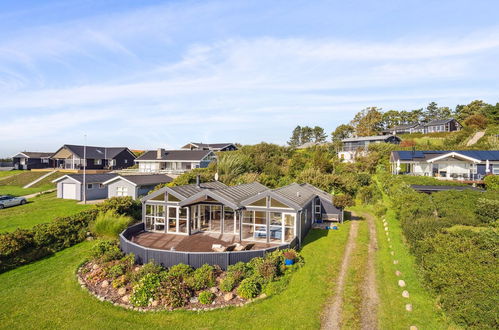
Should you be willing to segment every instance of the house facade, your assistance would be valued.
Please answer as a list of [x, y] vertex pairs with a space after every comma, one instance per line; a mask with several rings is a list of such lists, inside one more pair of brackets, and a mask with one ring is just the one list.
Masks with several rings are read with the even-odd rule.
[[139, 172], [150, 173], [181, 174], [196, 168], [206, 168], [210, 163], [216, 159], [214, 152], [210, 150], [167, 150], [160, 148], [156, 150], [147, 151], [135, 160], [139, 168]]
[[410, 123], [406, 124], [400, 125], [384, 130], [383, 133], [385, 135], [389, 135], [389, 134], [393, 135], [410, 134], [415, 132], [416, 127], [418, 127], [421, 125], [418, 123]]
[[379, 136], [371, 136], [348, 138], [342, 140], [342, 150], [338, 152], [338, 157], [346, 162], [353, 162], [357, 156], [365, 156], [367, 153], [369, 144], [382, 143], [387, 143], [398, 144], [402, 141], [400, 138], [394, 135], [381, 135]]
[[495, 175], [499, 174], [499, 150], [484, 151], [478, 150], [458, 150], [454, 151], [393, 151], [390, 156], [391, 170], [393, 174], [402, 174], [434, 177], [438, 179], [447, 180], [480, 181], [487, 175]]
[[320, 219], [339, 221], [343, 221], [343, 211], [335, 207], [332, 202], [332, 196], [308, 184], [293, 184], [280, 188], [271, 190], [257, 182], [235, 186], [228, 186], [216, 181], [211, 182], [172, 187], [165, 187], [145, 197], [141, 200], [143, 204], [143, 220], [145, 230], [158, 233], [181, 235], [191, 235], [201, 232], [205, 232], [220, 235], [234, 235], [241, 241], [272, 243], [300, 243], [307, 233], [315, 220]]
[[56, 183], [57, 189], [57, 198], [68, 199], [81, 201], [85, 198], [87, 200], [91, 200], [106, 199], [108, 196], [108, 187], [103, 183], [116, 176], [116, 174], [108, 173], [102, 174], [86, 174], [84, 180], [83, 174], [68, 174], [54, 180], [52, 182]]
[[208, 144], [204, 143], [190, 142], [182, 147], [181, 149], [186, 150], [209, 150], [217, 152], [224, 151], [230, 151], [237, 150], [236, 144], [232, 143], [214, 143]]
[[13, 163], [14, 169], [21, 170], [41, 169], [46, 168], [51, 168], [55, 167], [55, 161], [51, 157], [53, 153], [45, 152], [29, 152], [25, 151], [17, 154], [13, 156]]
[[422, 133], [424, 134], [442, 132], [449, 132], [458, 131], [463, 127], [456, 119], [450, 118], [451, 119], [435, 120], [422, 124], [412, 129], [411, 133]]
[[135, 199], [146, 195], [158, 185], [171, 182], [173, 179], [167, 175], [161, 174], [151, 174], [147, 175], [129, 175], [125, 176], [119, 175], [112, 178], [102, 183], [108, 187], [108, 198], [129, 196]]
[[50, 157], [54, 160], [55, 167], [63, 169], [80, 170], [84, 167], [87, 169], [106, 170], [115, 170], [124, 169], [134, 165], [135, 156], [127, 147], [102, 147], [73, 145], [64, 145]]

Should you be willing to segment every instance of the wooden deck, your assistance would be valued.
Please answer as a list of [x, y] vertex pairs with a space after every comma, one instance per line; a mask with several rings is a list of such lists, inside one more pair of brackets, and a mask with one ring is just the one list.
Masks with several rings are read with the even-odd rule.
[[[228, 234], [204, 233], [202, 232], [190, 235], [191, 236], [151, 232], [141, 232], [132, 237], [131, 241], [142, 246], [155, 249], [179, 251], [190, 252], [212, 252], [212, 244], [220, 244], [223, 246], [239, 243], [239, 236]], [[279, 244], [268, 244], [259, 242], [243, 241], [239, 244], [246, 245], [252, 243], [256, 245], [250, 250], [262, 250], [267, 248], [279, 246]]]

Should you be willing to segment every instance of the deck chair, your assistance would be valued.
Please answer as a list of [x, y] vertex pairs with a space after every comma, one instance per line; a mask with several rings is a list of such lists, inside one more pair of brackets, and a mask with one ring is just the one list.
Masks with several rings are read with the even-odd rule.
[[213, 244], [212, 246], [212, 250], [215, 252], [224, 252], [226, 248], [220, 244]]
[[233, 245], [227, 246], [224, 251], [226, 252], [235, 251], [233, 250], [237, 247], [236, 246], [234, 243]]
[[243, 251], [245, 247], [245, 246], [238, 243], [236, 243], [236, 247], [235, 247], [234, 251]]
[[254, 246], [255, 244], [253, 243], [249, 243], [251, 244], [247, 244], [244, 248], [243, 250], [251, 250]]

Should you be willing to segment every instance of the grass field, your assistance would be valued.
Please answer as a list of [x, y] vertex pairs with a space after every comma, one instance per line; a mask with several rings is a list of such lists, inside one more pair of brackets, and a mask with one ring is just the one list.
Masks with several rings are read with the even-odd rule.
[[13, 171], [12, 171], [10, 172], [18, 172], [13, 175], [2, 180], [0, 177], [0, 195], [4, 195], [23, 196], [49, 190], [55, 188], [55, 184], [51, 181], [65, 174], [58, 172], [52, 174], [38, 182], [32, 186], [28, 188], [21, 188], [25, 185], [35, 180], [45, 174], [46, 172]]
[[76, 201], [60, 199], [56, 198], [55, 192], [51, 193], [38, 196], [29, 200], [28, 204], [7, 208], [0, 210], [0, 232], [9, 232], [19, 228], [30, 228], [37, 224], [51, 221], [57, 217], [61, 217], [71, 215], [93, 206], [87, 205], [79, 205]]
[[340, 227], [339, 231], [330, 231], [312, 230], [307, 237], [302, 251], [306, 265], [293, 274], [287, 289], [278, 295], [241, 307], [205, 312], [195, 312], [185, 311], [144, 313], [125, 310], [106, 302], [101, 302], [80, 287], [75, 278], [75, 271], [87, 254], [94, 242], [84, 242], [42, 260], [5, 273], [0, 274], [0, 323], [2, 328], [37, 328], [90, 329], [104, 328], [111, 329], [138, 328], [143, 329], [149, 328], [258, 329], [316, 329], [320, 327], [320, 316], [326, 300], [332, 292], [350, 225], [346, 223]]
[[18, 170], [12, 170], [10, 171], [0, 171], [0, 181], [8, 177], [19, 174], [20, 173], [24, 171]]

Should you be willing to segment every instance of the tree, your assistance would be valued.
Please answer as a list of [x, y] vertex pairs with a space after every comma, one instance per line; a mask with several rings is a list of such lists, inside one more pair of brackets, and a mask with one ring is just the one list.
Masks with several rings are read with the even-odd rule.
[[312, 142], [313, 136], [314, 136], [314, 132], [312, 128], [308, 126], [303, 126], [301, 132], [301, 144], [306, 144], [304, 143]]
[[483, 129], [487, 127], [487, 119], [484, 115], [480, 114], [475, 114], [466, 118], [465, 122], [464, 120], [464, 125], [467, 127], [471, 127], [481, 129]]
[[487, 104], [481, 100], [475, 100], [470, 103], [471, 104], [465, 105], [457, 105], [455, 111], [456, 119], [459, 121], [463, 121], [470, 116], [476, 114], [480, 114], [482, 111], [488, 104]]
[[488, 104], [486, 105], [481, 109], [481, 113], [486, 117], [487, 117], [489, 123], [494, 124], [498, 124], [499, 122], [499, 103], [496, 103], [496, 105], [492, 105]]
[[425, 122], [429, 122], [437, 118], [438, 116], [438, 106], [436, 102], [430, 102], [423, 113], [423, 121]]
[[300, 125], [296, 126], [292, 133], [292, 135], [289, 141], [288, 140], [288, 145], [290, 145], [292, 147], [296, 147], [302, 144], [301, 141], [301, 135], [302, 129]]
[[313, 129], [313, 136], [314, 142], [318, 143], [322, 143], [326, 141], [327, 137], [327, 135], [322, 127], [316, 126]]
[[356, 114], [354, 118], [350, 123], [355, 127], [355, 131], [358, 136], [366, 136], [375, 135], [379, 133], [383, 128], [382, 115], [381, 109], [376, 107], [368, 107]]
[[399, 111], [395, 110], [390, 110], [388, 111], [383, 113], [383, 124], [384, 128], [391, 128], [400, 125], [402, 122], [401, 114]]
[[332, 141], [335, 142], [340, 141], [351, 136], [355, 130], [354, 126], [343, 124], [337, 127], [331, 134]]

